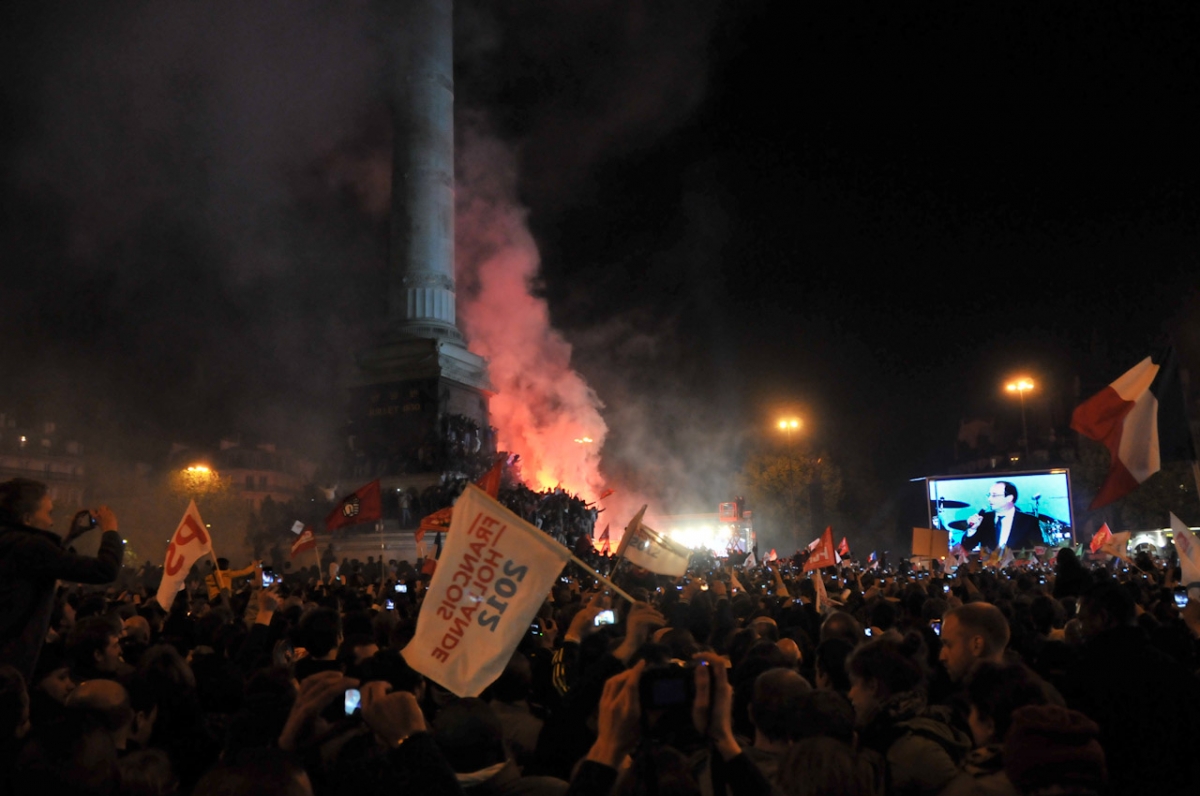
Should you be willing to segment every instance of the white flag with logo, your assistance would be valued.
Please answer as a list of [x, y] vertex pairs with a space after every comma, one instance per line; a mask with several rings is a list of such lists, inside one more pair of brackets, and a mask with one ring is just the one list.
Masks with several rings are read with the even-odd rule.
[[473, 484], [468, 486], [454, 506], [450, 530], [422, 606], [414, 637], [401, 653], [412, 668], [461, 697], [476, 697], [502, 673], [519, 643], [529, 631], [530, 624], [571, 555], [569, 550], [514, 514]]
[[298, 535], [302, 533], [306, 526], [304, 522], [296, 520], [291, 528], [291, 530], [294, 534]]
[[1171, 512], [1170, 519], [1174, 544], [1179, 555], [1182, 585], [1192, 590], [1200, 587], [1200, 541], [1192, 531], [1177, 517]]
[[212, 552], [211, 538], [201, 518], [194, 501], [190, 501], [186, 511], [169, 544], [165, 558], [163, 577], [157, 595], [157, 600], [161, 607], [169, 611], [178, 592], [184, 587], [187, 576], [191, 568], [198, 560]]
[[624, 558], [637, 566], [654, 573], [676, 577], [682, 576], [686, 573], [691, 553], [690, 549], [650, 528], [639, 521], [633, 529], [627, 530], [628, 544], [624, 544]]

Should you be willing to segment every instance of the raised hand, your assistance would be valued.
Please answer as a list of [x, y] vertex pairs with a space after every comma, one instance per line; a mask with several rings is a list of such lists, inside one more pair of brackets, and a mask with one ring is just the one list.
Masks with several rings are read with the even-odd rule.
[[695, 698], [693, 704], [693, 723], [698, 732], [712, 739], [723, 758], [729, 760], [741, 753], [741, 749], [734, 737], [732, 726], [732, 709], [733, 689], [729, 682], [724, 658], [712, 653], [701, 653], [694, 657], [698, 664], [695, 669]]
[[297, 696], [279, 739], [279, 747], [286, 751], [295, 751], [301, 738], [315, 721], [321, 712], [337, 697], [343, 695], [346, 689], [358, 687], [359, 680], [345, 677], [340, 671], [326, 671], [313, 674], [304, 680]]
[[654, 630], [667, 624], [665, 617], [648, 603], [635, 603], [626, 618], [626, 635], [618, 648], [612, 653], [619, 659], [627, 663], [641, 646], [645, 643]]
[[361, 708], [363, 720], [375, 733], [379, 740], [389, 746], [396, 746], [410, 736], [426, 730], [425, 718], [414, 695], [406, 691], [392, 691], [390, 684], [380, 681], [374, 681], [364, 685], [361, 690]]
[[640, 661], [633, 668], [607, 679], [598, 709], [598, 733], [597, 738], [586, 758], [617, 769], [638, 741], [640, 729], [640, 678], [645, 666], [645, 661]]

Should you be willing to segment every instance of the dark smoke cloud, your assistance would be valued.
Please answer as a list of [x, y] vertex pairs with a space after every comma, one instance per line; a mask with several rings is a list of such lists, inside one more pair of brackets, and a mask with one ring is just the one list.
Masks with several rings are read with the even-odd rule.
[[[290, 0], [245, 4], [34, 2], [17, 2], [6, 61], [19, 78], [3, 101], [14, 117], [3, 162], [3, 273], [13, 307], [0, 321], [6, 344], [0, 368], [11, 388], [5, 400], [112, 432], [122, 443], [200, 440], [238, 431], [315, 451], [336, 434], [352, 358], [383, 320], [390, 127], [379, 74], [385, 63], [377, 4]], [[516, 167], [510, 208], [538, 228], [587, 203], [604, 163], [650, 147], [690, 117], [706, 95], [708, 43], [718, 22], [718, 2], [509, 2], [459, 2], [456, 13], [456, 93], [461, 123], [473, 118]], [[626, 318], [619, 301], [607, 301], [595, 333], [572, 329], [569, 342], [620, 429], [638, 429], [636, 445], [617, 432], [613, 471], [621, 477], [651, 458], [664, 483], [680, 477], [668, 459], [697, 440], [655, 419], [688, 413], [688, 383], [663, 384], [653, 399], [636, 386], [695, 341], [672, 337], [678, 303], [713, 300], [712, 224], [724, 211], [698, 200], [677, 249], [657, 259], [655, 281], [678, 291], [655, 310]], [[527, 280], [538, 295], [576, 297], [569, 266], [556, 262], [554, 271]], [[672, 272], [679, 261], [690, 269], [681, 280]], [[545, 279], [565, 280], [557, 291]]]
[[19, 211], [5, 228], [6, 276], [23, 284], [22, 305], [35, 309], [32, 317], [7, 317], [4, 330], [26, 329], [25, 340], [40, 352], [34, 373], [13, 349], [3, 363], [37, 399], [70, 390], [77, 416], [102, 411], [125, 433], [201, 439], [242, 431], [314, 447], [335, 429], [349, 354], [362, 344], [383, 307], [376, 301], [384, 241], [378, 224], [359, 213], [342, 185], [338, 156], [371, 129], [381, 56], [370, 34], [372, 18], [368, 4], [279, 1], [250, 4], [135, 3], [62, 3], [40, 15], [25, 3], [21, 73], [28, 79], [13, 105], [24, 113], [24, 132], [6, 157], [5, 198]]
[[470, 34], [460, 37], [460, 104], [487, 107], [502, 139], [520, 142], [522, 191], [534, 207], [561, 202], [575, 203], [586, 196], [597, 163], [650, 145], [690, 117], [705, 96], [709, 78], [709, 51], [721, 4], [713, 0], [671, 0], [667, 2], [596, 0], [566, 3], [549, 0], [506, 0], [460, 5], [459, 26]]

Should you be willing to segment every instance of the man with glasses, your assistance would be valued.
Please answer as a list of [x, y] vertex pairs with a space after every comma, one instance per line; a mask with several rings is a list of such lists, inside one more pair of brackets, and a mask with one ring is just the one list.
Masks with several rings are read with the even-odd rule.
[[999, 481], [991, 486], [987, 498], [992, 511], [982, 511], [972, 516], [968, 522], [969, 535], [961, 542], [963, 551], [970, 552], [980, 545], [989, 550], [1005, 547], [1015, 550], [1027, 550], [1044, 543], [1040, 523], [1034, 515], [1018, 511], [1015, 506], [1018, 496], [1018, 490], [1011, 482]]

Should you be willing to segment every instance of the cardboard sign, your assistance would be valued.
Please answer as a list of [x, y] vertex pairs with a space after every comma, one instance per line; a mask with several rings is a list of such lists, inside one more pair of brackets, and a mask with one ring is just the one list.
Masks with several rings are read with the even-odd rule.
[[912, 532], [912, 555], [927, 558], [940, 559], [949, 555], [949, 532], [926, 528], [913, 527]]

